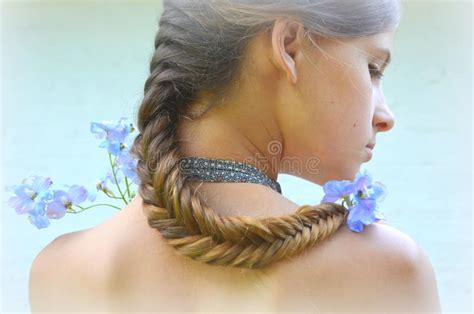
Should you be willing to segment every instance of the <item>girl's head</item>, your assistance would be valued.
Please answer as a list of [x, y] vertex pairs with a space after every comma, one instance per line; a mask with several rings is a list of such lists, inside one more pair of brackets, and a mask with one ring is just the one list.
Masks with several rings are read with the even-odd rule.
[[[139, 111], [138, 122], [140, 133], [134, 144], [133, 151], [139, 158], [138, 173], [141, 180], [140, 192], [147, 210], [150, 224], [169, 239], [180, 238], [168, 241], [184, 254], [195, 257], [213, 249], [222, 252], [222, 256], [213, 253], [200, 260], [212, 263], [250, 267], [264, 266], [286, 254], [292, 248], [286, 244], [279, 254], [267, 254], [246, 249], [243, 256], [237, 256], [248, 246], [255, 245], [255, 239], [274, 248], [281, 235], [272, 234], [272, 222], [255, 221], [253, 232], [234, 222], [230, 224], [203, 205], [195, 193], [195, 185], [179, 171], [179, 157], [199, 151], [192, 136], [199, 133], [208, 145], [204, 149], [211, 153], [235, 155], [232, 144], [214, 141], [231, 133], [245, 139], [253, 137], [264, 157], [276, 157], [269, 150], [270, 141], [279, 143], [276, 171], [295, 175], [320, 184], [333, 179], [352, 179], [362, 163], [368, 161], [367, 145], [375, 142], [376, 133], [393, 128], [394, 119], [384, 100], [379, 74], [385, 66], [386, 51], [391, 51], [394, 32], [399, 23], [400, 9], [399, 0], [356, 0], [352, 1], [304, 0], [280, 1], [221, 0], [165, 1], [155, 42], [155, 52], [151, 61], [150, 76], [146, 82], [144, 99]], [[309, 219], [316, 223], [324, 217], [338, 221], [327, 225], [335, 232], [346, 214], [338, 204], [325, 204], [299, 210], [295, 215], [299, 218], [293, 221], [296, 232], [287, 231], [290, 238], [308, 226], [298, 225], [298, 221]], [[239, 250], [230, 247], [239, 241]], [[212, 242], [196, 241], [207, 238]], [[237, 255], [229, 256], [229, 249]], [[320, 215], [319, 211], [326, 211], [326, 215]]]
[[[394, 118], [385, 101], [381, 85], [381, 76], [386, 66], [385, 60], [392, 49], [393, 32], [384, 32], [358, 38], [340, 38], [336, 39], [319, 35], [307, 35], [308, 44], [301, 45], [295, 40], [284, 49], [282, 45], [274, 45], [275, 62], [283, 74], [287, 73], [289, 78], [280, 80], [274, 86], [275, 92], [280, 96], [276, 102], [276, 116], [280, 124], [283, 137], [283, 161], [297, 158], [304, 167], [296, 167], [291, 163], [282, 162], [283, 171], [322, 185], [329, 180], [353, 180], [362, 163], [369, 161], [371, 153], [366, 146], [375, 144], [377, 133], [389, 130], [394, 126]], [[295, 24], [285, 32], [289, 35], [294, 29], [296, 38], [301, 37], [301, 41], [305, 40], [303, 31], [299, 25]], [[278, 20], [273, 31], [279, 32], [286, 25]], [[280, 42], [279, 35], [273, 35], [273, 41]], [[313, 159], [315, 167], [310, 166]]]

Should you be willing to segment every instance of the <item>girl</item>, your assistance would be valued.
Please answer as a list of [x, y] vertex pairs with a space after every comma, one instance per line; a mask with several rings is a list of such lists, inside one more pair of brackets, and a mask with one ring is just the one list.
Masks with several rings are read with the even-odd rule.
[[316, 313], [330, 311], [377, 312], [440, 311], [435, 277], [428, 256], [410, 237], [391, 227], [380, 223], [369, 225], [359, 234], [346, 228], [347, 209], [335, 203], [299, 206], [285, 197], [277, 180], [279, 173], [291, 174], [321, 185], [330, 180], [353, 180], [362, 163], [370, 161], [378, 132], [387, 132], [394, 127], [394, 117], [385, 101], [381, 86], [381, 78], [390, 61], [394, 33], [400, 20], [400, 3], [395, 0], [333, 1], [309, 0], [274, 1], [226, 0], [165, 0], [143, 98], [137, 117], [140, 134], [134, 143], [133, 152], [139, 161], [137, 170], [141, 183], [138, 197], [119, 213], [99, 226], [59, 237], [46, 247], [36, 258], [31, 270], [30, 297], [32, 311], [96, 311], [257, 312], [302, 311]]

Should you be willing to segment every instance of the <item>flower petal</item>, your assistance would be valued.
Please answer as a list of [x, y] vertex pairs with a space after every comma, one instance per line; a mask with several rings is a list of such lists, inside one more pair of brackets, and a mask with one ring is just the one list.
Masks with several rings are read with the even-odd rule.
[[327, 182], [323, 185], [323, 189], [325, 194], [321, 202], [333, 202], [348, 195], [352, 194], [355, 190], [355, 186], [353, 182], [345, 180], [332, 180]]
[[363, 231], [364, 227], [364, 226], [361, 222], [357, 221], [349, 221], [348, 219], [347, 224], [349, 228], [349, 229], [355, 232], [359, 232], [359, 233]]
[[366, 170], [362, 171], [364, 172], [359, 172], [356, 176], [355, 180], [355, 184], [356, 190], [360, 190], [364, 191], [369, 187], [372, 185], [372, 178], [368, 171]]
[[26, 198], [17, 196], [11, 196], [8, 201], [8, 205], [13, 208], [14, 208], [17, 214], [24, 214], [28, 212], [34, 205], [34, 203], [30, 198]]
[[105, 125], [101, 123], [96, 122], [92, 122], [90, 127], [90, 131], [97, 136], [95, 137], [101, 139], [106, 137], [106, 129], [107, 129]]
[[340, 181], [336, 180], [333, 180], [326, 182], [323, 187], [324, 192], [327, 194], [339, 194], [344, 193], [348, 194], [354, 191], [354, 185], [351, 181], [343, 180]]
[[387, 188], [380, 182], [375, 182], [372, 186], [371, 188], [372, 190], [370, 194], [370, 198], [373, 198], [377, 200], [377, 202], [380, 202], [384, 200], [387, 194]]
[[49, 189], [53, 182], [52, 181], [49, 177], [43, 177], [35, 176], [32, 186], [33, 191], [34, 191], [39, 194]]
[[355, 198], [357, 206], [358, 206], [365, 209], [366, 210], [372, 211], [375, 210], [377, 205], [375, 200], [371, 198], [360, 198], [357, 196], [355, 196]]
[[46, 216], [38, 215], [29, 215], [28, 219], [30, 223], [34, 225], [39, 229], [45, 228], [49, 226], [50, 225], [50, 221], [49, 220]]
[[19, 197], [23, 199], [28, 199], [32, 200], [32, 198], [35, 193], [31, 187], [30, 185], [23, 184], [19, 184], [14, 190], [14, 193]]
[[32, 204], [34, 204], [28, 211], [29, 214], [32, 215], [43, 215], [45, 214], [45, 210], [46, 204], [43, 202], [41, 201], [37, 201]]
[[335, 202], [340, 199], [339, 198], [338, 196], [329, 195], [325, 195], [321, 201], [319, 202], [322, 203], [331, 203]]
[[88, 195], [88, 192], [86, 188], [82, 186], [78, 185], [75, 185], [71, 186], [68, 192], [68, 197], [71, 202], [73, 205], [77, 205], [83, 202], [87, 199]]
[[58, 200], [55, 200], [47, 204], [47, 216], [50, 218], [55, 219], [59, 219], [63, 217], [66, 214], [67, 210], [62, 201]]
[[136, 171], [136, 164], [137, 163], [133, 162], [132, 163], [124, 165], [120, 168], [124, 176], [128, 177], [134, 183], [138, 185], [140, 181]]
[[67, 193], [65, 191], [61, 190], [54, 190], [53, 193], [53, 201], [56, 201], [62, 203], [64, 206], [68, 201], [69, 203], [69, 198]]
[[349, 212], [348, 219], [348, 220], [355, 221], [359, 221], [366, 225], [376, 222], [376, 219], [374, 214], [373, 211], [367, 210], [364, 208], [357, 206], [356, 206]]
[[121, 148], [120, 142], [109, 142], [107, 148], [108, 152], [113, 155], [116, 156], [120, 154], [121, 152], [120, 146]]

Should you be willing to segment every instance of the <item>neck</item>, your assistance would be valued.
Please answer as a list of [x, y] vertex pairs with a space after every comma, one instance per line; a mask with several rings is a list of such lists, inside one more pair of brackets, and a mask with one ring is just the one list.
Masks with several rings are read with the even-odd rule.
[[[190, 156], [203, 157], [213, 159], [226, 159], [244, 163], [253, 166], [259, 170], [272, 180], [277, 181], [282, 153], [282, 140], [272, 135], [270, 128], [261, 128], [262, 122], [257, 123], [245, 122], [245, 126], [237, 124], [233, 125], [228, 123], [229, 119], [221, 119], [214, 116], [210, 117], [204, 117], [195, 122], [186, 120], [180, 121], [179, 135], [179, 139], [182, 151], [185, 156]], [[245, 119], [234, 118], [233, 121], [245, 121]], [[253, 126], [257, 126], [258, 130], [253, 129]]]

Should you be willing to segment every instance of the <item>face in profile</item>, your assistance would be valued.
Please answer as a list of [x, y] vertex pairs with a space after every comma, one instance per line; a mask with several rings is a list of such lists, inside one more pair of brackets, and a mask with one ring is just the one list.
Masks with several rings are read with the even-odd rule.
[[[370, 161], [370, 149], [366, 147], [376, 142], [378, 133], [390, 130], [394, 124], [394, 118], [384, 98], [382, 87], [382, 76], [387, 66], [387, 56], [392, 50], [393, 32], [355, 38], [333, 38], [307, 33], [301, 24], [291, 22], [279, 18], [270, 32], [258, 35], [250, 44], [243, 74], [236, 87], [219, 106], [208, 107], [212, 95], [202, 92], [198, 101], [191, 105], [197, 112], [204, 108], [211, 108], [195, 120], [181, 119], [179, 130], [181, 147], [186, 156], [206, 156], [214, 158], [229, 158], [249, 163], [266, 170], [268, 176], [275, 179], [278, 173], [287, 173], [321, 185], [330, 180], [353, 180], [363, 163]], [[269, 168], [262, 160], [272, 164]]]
[[[281, 101], [278, 108], [278, 114], [285, 140], [281, 173], [291, 174], [321, 184], [329, 180], [352, 180], [362, 164], [371, 160], [371, 150], [366, 147], [372, 145], [377, 141], [377, 134], [392, 129], [394, 125], [394, 117], [385, 100], [382, 88], [382, 76], [386, 68], [388, 55], [392, 52], [393, 31], [364, 37], [345, 39], [328, 38], [314, 35], [300, 37], [304, 43], [304, 50], [295, 42], [288, 45], [284, 53], [281, 47], [281, 60], [289, 74], [295, 71], [294, 84], [287, 84], [287, 88], [281, 88]], [[291, 161], [297, 155], [303, 167], [293, 167]], [[285, 164], [285, 158], [291, 162]], [[372, 151], [376, 156], [376, 148]]]

